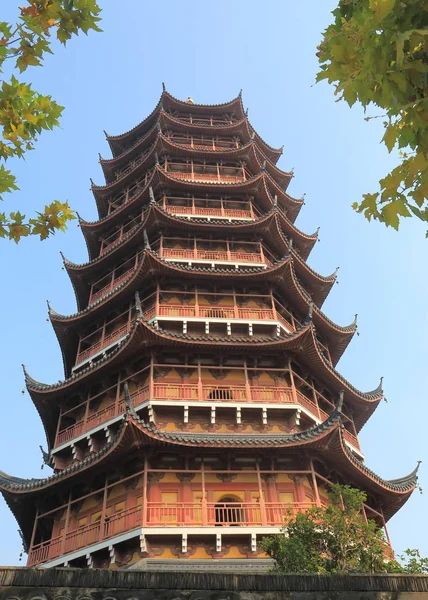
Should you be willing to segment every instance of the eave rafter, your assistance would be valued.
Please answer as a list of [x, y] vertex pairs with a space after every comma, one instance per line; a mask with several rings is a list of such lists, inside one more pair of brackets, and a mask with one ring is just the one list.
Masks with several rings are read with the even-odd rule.
[[[234, 269], [213, 269], [209, 268], [180, 266], [166, 261], [161, 258], [153, 251], [146, 249], [138, 267], [131, 277], [98, 301], [81, 311], [69, 316], [62, 316], [57, 313], [49, 315], [62, 350], [64, 355], [66, 346], [71, 344], [72, 350], [68, 350], [72, 355], [76, 348], [76, 338], [78, 331], [93, 319], [98, 318], [105, 314], [114, 303], [121, 302], [126, 297], [138, 290], [150, 280], [166, 275], [170, 277], [191, 278], [197, 277], [202, 281], [209, 281], [227, 278], [231, 282], [239, 283], [246, 280], [250, 276], [255, 283], [264, 282], [272, 284], [303, 316], [313, 306], [313, 320], [323, 338], [329, 344], [330, 354], [335, 365], [356, 331], [356, 320], [349, 326], [341, 327], [330, 320], [316, 305], [312, 305], [312, 299], [299, 284], [293, 269], [293, 258], [287, 255], [281, 260], [264, 270], [256, 268], [249, 268], [238, 271]], [[70, 356], [64, 364], [69, 365]], [[75, 341], [70, 343], [70, 337]]]
[[384, 480], [364, 465], [352, 457], [344, 442], [341, 421], [341, 402], [325, 421], [299, 433], [277, 434], [232, 434], [177, 432], [169, 432], [158, 429], [155, 425], [142, 421], [128, 405], [117, 433], [98, 451], [83, 460], [76, 462], [69, 467], [46, 478], [32, 479], [17, 478], [0, 471], [0, 489], [19, 524], [28, 543], [31, 532], [31, 525], [34, 518], [34, 495], [42, 493], [50, 494], [59, 493], [64, 486], [70, 486], [69, 481], [79, 482], [89, 469], [93, 475], [107, 469], [112, 461], [116, 461], [132, 447], [137, 450], [155, 446], [207, 449], [222, 447], [241, 449], [251, 448], [266, 449], [273, 448], [293, 452], [298, 449], [303, 449], [316, 456], [321, 456], [335, 468], [346, 467], [349, 480], [354, 484], [360, 484], [381, 499], [386, 520], [390, 518], [407, 500], [417, 484], [417, 475], [418, 467], [407, 476], [396, 480]]
[[[282, 231], [282, 227], [287, 221], [278, 207], [274, 206], [263, 216], [258, 219], [249, 222], [237, 221], [229, 223], [222, 221], [208, 221], [204, 219], [188, 219], [171, 215], [157, 204], [150, 203], [139, 224], [131, 231], [126, 234], [120, 244], [112, 245], [111, 249], [86, 263], [76, 264], [63, 257], [64, 265], [74, 288], [79, 309], [83, 308], [87, 303], [90, 283], [97, 273], [101, 274], [107, 272], [110, 267], [125, 255], [129, 255], [134, 250], [141, 249], [144, 245], [143, 233], [146, 228], [149, 237], [157, 236], [160, 230], [175, 234], [186, 233], [196, 235], [210, 233], [222, 234], [227, 237], [231, 235], [237, 236], [250, 235], [254, 237], [265, 235], [267, 248], [281, 257], [290, 252], [296, 259], [297, 270], [308, 287], [313, 302], [319, 306], [323, 303], [336, 279], [335, 274], [325, 277], [317, 273], [309, 267], [303, 258], [294, 250]], [[299, 241], [303, 240], [302, 244], [305, 255], [315, 239], [311, 239], [309, 245], [303, 244], [307, 239], [300, 234]], [[288, 229], [297, 235], [297, 231], [290, 223]]]
[[64, 380], [52, 385], [42, 384], [32, 379], [26, 381], [28, 391], [39, 412], [47, 430], [54, 434], [51, 412], [57, 398], [78, 388], [84, 379], [86, 386], [106, 372], [118, 367], [141, 349], [147, 350], [158, 347], [171, 347], [182, 350], [204, 351], [215, 343], [218, 348], [227, 348], [230, 353], [259, 352], [262, 346], [264, 352], [283, 352], [296, 357], [302, 364], [307, 366], [323, 382], [338, 393], [344, 389], [345, 403], [353, 406], [355, 414], [354, 418], [357, 429], [360, 429], [375, 409], [383, 396], [381, 388], [368, 393], [361, 392], [338, 373], [326, 358], [317, 340], [315, 327], [311, 321], [304, 323], [301, 328], [291, 333], [272, 337], [254, 338], [234, 336], [223, 337], [206, 335], [194, 336], [169, 332], [160, 328], [156, 328], [142, 317], [136, 317], [132, 329], [109, 354], [100, 356], [85, 368]]
[[261, 171], [266, 171], [277, 189], [284, 192], [293, 175], [281, 170], [268, 160], [258, 148], [254, 138], [239, 148], [223, 149], [207, 149], [193, 148], [187, 145], [176, 143], [164, 135], [158, 129], [150, 148], [140, 161], [136, 162], [134, 167], [117, 178], [101, 186], [92, 183], [91, 188], [95, 198], [100, 215], [105, 214], [105, 203], [107, 198], [119, 192], [127, 185], [137, 179], [138, 174], [154, 167], [162, 156], [176, 157], [182, 159], [211, 160], [215, 161], [226, 160], [245, 161], [249, 167], [254, 176]]
[[[98, 256], [100, 248], [100, 239], [103, 234], [122, 223], [127, 214], [129, 219], [138, 216], [144, 208], [148, 206], [150, 201], [150, 188], [152, 188], [155, 195], [162, 193], [172, 185], [186, 196], [190, 191], [202, 194], [208, 192], [225, 193], [224, 189], [215, 185], [207, 189], [206, 184], [202, 190], [197, 182], [191, 182], [172, 180], [164, 170], [160, 168], [155, 169], [149, 181], [135, 198], [130, 202], [99, 221], [90, 222], [83, 220], [79, 215], [79, 222], [88, 250], [91, 261]], [[283, 208], [278, 205], [277, 198], [272, 198], [267, 185], [267, 178], [261, 174], [249, 182], [240, 185], [232, 190], [226, 190], [249, 196], [253, 196], [257, 207], [267, 213], [275, 206], [283, 229], [287, 236], [293, 238], [295, 246], [299, 251], [302, 258], [306, 260], [318, 238], [318, 232], [311, 234], [305, 234], [292, 223], [297, 215], [295, 202], [299, 207], [299, 201], [293, 201], [290, 205], [292, 221], [287, 215]], [[232, 228], [243, 223], [232, 221], [228, 223], [211, 219], [211, 223], [217, 226]], [[175, 217], [170, 217], [184, 222], [197, 221], [194, 219]], [[262, 215], [255, 222], [261, 220], [266, 215]], [[207, 219], [199, 221], [207, 223]]]
[[214, 114], [225, 113], [234, 114], [237, 120], [242, 120], [246, 116], [242, 101], [242, 97], [241, 93], [234, 99], [225, 103], [213, 105], [194, 104], [190, 105], [187, 102], [177, 99], [164, 89], [159, 100], [157, 105], [150, 115], [136, 126], [126, 132], [116, 136], [106, 135], [109, 144], [113, 155], [117, 155], [121, 153], [125, 144], [132, 139], [140, 136], [147, 132], [160, 115], [161, 108], [168, 112], [175, 111], [182, 111], [195, 114], [204, 114], [208, 110]]
[[206, 135], [208, 133], [214, 136], [225, 136], [229, 137], [235, 134], [240, 134], [244, 143], [255, 140], [260, 151], [266, 159], [270, 160], [275, 165], [282, 151], [270, 148], [251, 127], [246, 117], [231, 124], [219, 126], [210, 126], [207, 132], [207, 126], [189, 123], [174, 117], [161, 108], [158, 119], [147, 133], [137, 140], [135, 144], [129, 148], [125, 149], [122, 153], [109, 159], [102, 158], [100, 162], [104, 173], [107, 178], [118, 168], [124, 165], [155, 139], [158, 131], [164, 132], [172, 130], [177, 132]]

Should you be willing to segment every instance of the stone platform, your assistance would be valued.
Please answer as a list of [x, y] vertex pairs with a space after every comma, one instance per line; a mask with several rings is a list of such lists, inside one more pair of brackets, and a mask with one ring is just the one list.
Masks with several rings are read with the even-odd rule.
[[343, 600], [428, 600], [428, 576], [418, 575], [357, 575], [341, 576], [277, 575], [269, 573], [244, 573], [166, 571], [74, 569], [66, 568], [50, 569], [3, 567], [0, 571], [0, 600]]

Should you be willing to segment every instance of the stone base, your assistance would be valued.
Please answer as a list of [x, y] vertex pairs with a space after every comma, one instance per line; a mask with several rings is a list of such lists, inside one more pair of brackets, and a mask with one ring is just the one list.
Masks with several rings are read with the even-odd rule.
[[270, 559], [177, 559], [153, 559], [147, 558], [139, 561], [127, 567], [121, 567], [120, 570], [133, 571], [165, 571], [188, 572], [247, 573], [267, 573], [272, 569], [274, 562]]
[[360, 575], [338, 576], [286, 575], [255, 573], [224, 573], [222, 561], [218, 561], [220, 570], [216, 572], [184, 572], [180, 562], [180, 571], [129, 570], [49, 568], [0, 568], [0, 600], [428, 600], [428, 576], [418, 575]]

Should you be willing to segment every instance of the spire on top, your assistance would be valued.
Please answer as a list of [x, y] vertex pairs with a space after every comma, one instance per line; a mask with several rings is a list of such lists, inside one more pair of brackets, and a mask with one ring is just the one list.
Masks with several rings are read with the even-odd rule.
[[186, 100], [186, 103], [189, 104], [195, 104], [194, 100], [189, 96], [188, 97]]

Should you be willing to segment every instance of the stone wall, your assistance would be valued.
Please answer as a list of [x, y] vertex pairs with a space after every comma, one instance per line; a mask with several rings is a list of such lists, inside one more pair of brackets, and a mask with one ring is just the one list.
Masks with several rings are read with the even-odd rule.
[[252, 574], [133, 571], [124, 571], [73, 569], [47, 569], [6, 567], [0, 569], [0, 600], [342, 600], [428, 600], [428, 576], [386, 575], [366, 575], [332, 576]]

